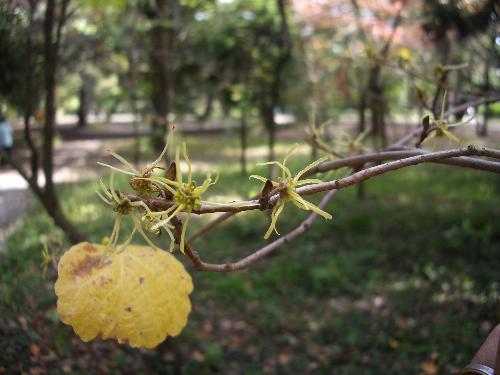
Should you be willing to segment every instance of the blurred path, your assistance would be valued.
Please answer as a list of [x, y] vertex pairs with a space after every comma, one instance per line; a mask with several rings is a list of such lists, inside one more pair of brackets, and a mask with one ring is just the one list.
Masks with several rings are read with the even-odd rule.
[[[27, 202], [31, 201], [31, 191], [24, 189], [10, 189], [6, 190], [0, 189], [0, 252], [5, 251], [6, 247], [5, 241], [9, 234], [19, 226], [20, 221], [19, 219], [27, 206]], [[2, 179], [2, 183], [5, 178], [7, 173], [0, 172], [0, 179]]]
[[[96, 161], [105, 158], [104, 154], [105, 148], [109, 148], [109, 141], [105, 146], [102, 140], [86, 140], [84, 141], [74, 141], [64, 142], [56, 146], [54, 162], [55, 167], [54, 180], [57, 183], [64, 183], [93, 178], [97, 175], [96, 167]], [[27, 183], [16, 171], [6, 167], [0, 167], [0, 251], [4, 251], [6, 248], [5, 240], [8, 235], [19, 226], [20, 218], [32, 201], [33, 195], [29, 189]], [[22, 161], [27, 160], [27, 155], [20, 151], [15, 156]], [[41, 184], [45, 183], [42, 175], [38, 178]]]

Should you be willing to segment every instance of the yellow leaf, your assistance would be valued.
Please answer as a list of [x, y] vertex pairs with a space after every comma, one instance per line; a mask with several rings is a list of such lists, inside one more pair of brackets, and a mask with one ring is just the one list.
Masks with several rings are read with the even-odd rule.
[[72, 326], [74, 330], [83, 341], [89, 341], [98, 336], [103, 339], [116, 338], [120, 343], [127, 342], [133, 347], [153, 348], [164, 340], [168, 335], [177, 336], [185, 326], [191, 309], [189, 294], [193, 288], [191, 277], [177, 259], [169, 253], [144, 246], [129, 245], [121, 252], [112, 254], [103, 262], [101, 261], [105, 246], [87, 243], [80, 243], [69, 249], [61, 258], [58, 267], [58, 279], [55, 285], [55, 292], [58, 298], [57, 307], [61, 321]]

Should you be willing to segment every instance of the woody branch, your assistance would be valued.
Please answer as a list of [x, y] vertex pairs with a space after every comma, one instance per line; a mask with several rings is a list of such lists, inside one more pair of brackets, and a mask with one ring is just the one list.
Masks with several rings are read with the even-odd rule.
[[[185, 252], [196, 270], [201, 271], [224, 272], [230, 272], [245, 269], [262, 258], [276, 251], [284, 245], [307, 231], [319, 215], [313, 212], [299, 226], [287, 234], [265, 246], [253, 252], [247, 256], [235, 262], [218, 264], [214, 263], [208, 263], [202, 260], [198, 252], [193, 249], [188, 242], [185, 246]], [[318, 205], [318, 207], [322, 209], [326, 206], [336, 193], [338, 190], [331, 190], [326, 194]], [[183, 225], [179, 222], [176, 222], [176, 226]]]
[[[390, 151], [350, 157], [329, 162], [325, 162], [310, 170], [305, 174], [310, 175], [321, 172], [325, 172], [344, 167], [351, 167], [384, 160], [397, 159], [382, 164], [363, 169], [346, 177], [321, 183], [300, 187], [295, 191], [302, 196], [333, 190], [337, 190], [351, 186], [376, 176], [400, 169], [424, 163], [439, 163], [476, 169], [500, 174], [500, 162], [490, 161], [470, 157], [473, 156], [488, 157], [500, 160], [500, 150], [471, 145], [467, 147], [434, 152], [428, 152], [419, 149], [406, 151]], [[221, 212], [240, 212], [261, 209], [271, 209], [278, 199], [280, 192], [284, 190], [287, 186], [275, 188], [268, 196], [270, 197], [265, 207], [257, 200], [242, 201], [225, 204], [209, 205], [205, 204], [192, 212], [198, 215]], [[133, 194], [123, 194], [131, 201], [142, 201], [153, 211], [162, 211], [172, 206], [173, 202], [160, 198], [150, 198]]]

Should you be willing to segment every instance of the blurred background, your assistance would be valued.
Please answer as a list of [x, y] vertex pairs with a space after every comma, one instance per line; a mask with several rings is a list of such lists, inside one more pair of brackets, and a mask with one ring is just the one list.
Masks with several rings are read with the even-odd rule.
[[[318, 221], [307, 233], [249, 269], [228, 274], [198, 273], [184, 261], [194, 280], [193, 309], [187, 326], [180, 336], [168, 339], [155, 350], [137, 350], [109, 341], [83, 342], [57, 318], [53, 286], [58, 272], [50, 265], [43, 275], [44, 245], [57, 256], [82, 238], [98, 244], [113, 228], [113, 212], [97, 198], [98, 178], [110, 175], [97, 161], [115, 163], [106, 150], [116, 151], [138, 166], [157, 157], [171, 125], [175, 124], [174, 144], [187, 143], [196, 178], [201, 181], [207, 172], [219, 172], [221, 181], [208, 192], [207, 200], [225, 202], [249, 198], [260, 191], [261, 184], [248, 179], [248, 175], [277, 173], [255, 164], [269, 160], [281, 160], [292, 144], [300, 143], [289, 164], [294, 172], [323, 155], [344, 156], [386, 148], [418, 126], [425, 114], [463, 124], [453, 132], [460, 140], [438, 139], [425, 145], [434, 150], [474, 144], [500, 147], [500, 6], [493, 0], [114, 0], [4, 0], [0, 2], [0, 298], [0, 374], [458, 374], [500, 319], [500, 203], [500, 178], [491, 173], [446, 166], [423, 165], [387, 174], [339, 192], [325, 210], [333, 214], [333, 221]], [[261, 212], [241, 213], [193, 245], [207, 261], [232, 262], [263, 246], [269, 216]], [[279, 222], [280, 233], [287, 233], [307, 217], [304, 212], [287, 207]], [[203, 226], [211, 217], [195, 217], [192, 230]], [[326, 181], [340, 175], [333, 172], [319, 176]], [[121, 178], [119, 188], [127, 190], [127, 179]], [[160, 237], [157, 244], [166, 249], [166, 238]]]

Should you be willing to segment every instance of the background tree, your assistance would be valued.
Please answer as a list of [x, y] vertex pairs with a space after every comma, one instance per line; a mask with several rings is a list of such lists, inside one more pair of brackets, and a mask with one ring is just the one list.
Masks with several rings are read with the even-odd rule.
[[142, 12], [149, 19], [150, 23], [149, 35], [150, 45], [149, 53], [150, 65], [151, 98], [155, 116], [152, 123], [153, 131], [153, 143], [156, 149], [161, 150], [162, 144], [168, 131], [169, 123], [169, 115], [171, 112], [175, 74], [177, 40], [179, 31], [180, 22], [180, 9], [181, 5], [178, 0], [157, 0], [155, 1], [145, 1], [139, 4]]
[[[432, 102], [432, 111], [436, 114], [439, 110], [439, 102], [445, 91], [450, 92], [449, 98], [453, 104], [460, 104], [478, 96], [491, 94], [492, 86], [490, 80], [490, 68], [498, 64], [500, 56], [495, 46], [496, 33], [494, 24], [498, 18], [498, 7], [495, 7], [495, 1], [487, 0], [465, 4], [454, 2], [443, 3], [425, 0], [422, 5], [426, 18], [422, 24], [422, 28], [435, 47], [442, 66], [449, 65], [459, 65], [464, 62], [468, 65], [468, 69], [463, 68], [455, 73], [455, 82], [450, 82], [450, 71], [438, 72], [440, 84]], [[488, 110], [489, 106], [487, 102], [484, 106], [484, 122], [478, 122], [477, 135], [485, 136], [487, 132]], [[467, 45], [467, 48], [454, 49], [457, 41], [461, 46]], [[483, 63], [478, 65], [474, 63], [479, 60]]]
[[55, 129], [56, 101], [56, 77], [59, 65], [63, 31], [68, 15], [69, 0], [48, 0], [45, 6], [43, 25], [43, 67], [44, 97], [44, 115], [43, 138], [41, 149], [41, 165], [45, 181], [43, 187], [38, 179], [38, 169], [39, 165], [38, 150], [31, 136], [30, 126], [31, 116], [35, 108], [36, 100], [36, 90], [33, 82], [34, 72], [38, 71], [36, 63], [38, 57], [33, 54], [33, 37], [34, 19], [37, 7], [37, 1], [29, 2], [27, 8], [19, 9], [26, 11], [27, 18], [26, 43], [26, 50], [27, 57], [20, 65], [20, 72], [23, 76], [13, 76], [19, 80], [26, 74], [26, 82], [20, 87], [25, 87], [24, 95], [19, 102], [14, 101], [18, 106], [22, 105], [24, 110], [25, 132], [25, 138], [30, 148], [31, 156], [31, 175], [27, 174], [21, 165], [11, 158], [8, 159], [28, 183], [30, 187], [57, 225], [62, 228], [72, 243], [80, 242], [84, 238], [73, 224], [68, 220], [63, 211], [56, 192], [53, 177], [53, 148]]

